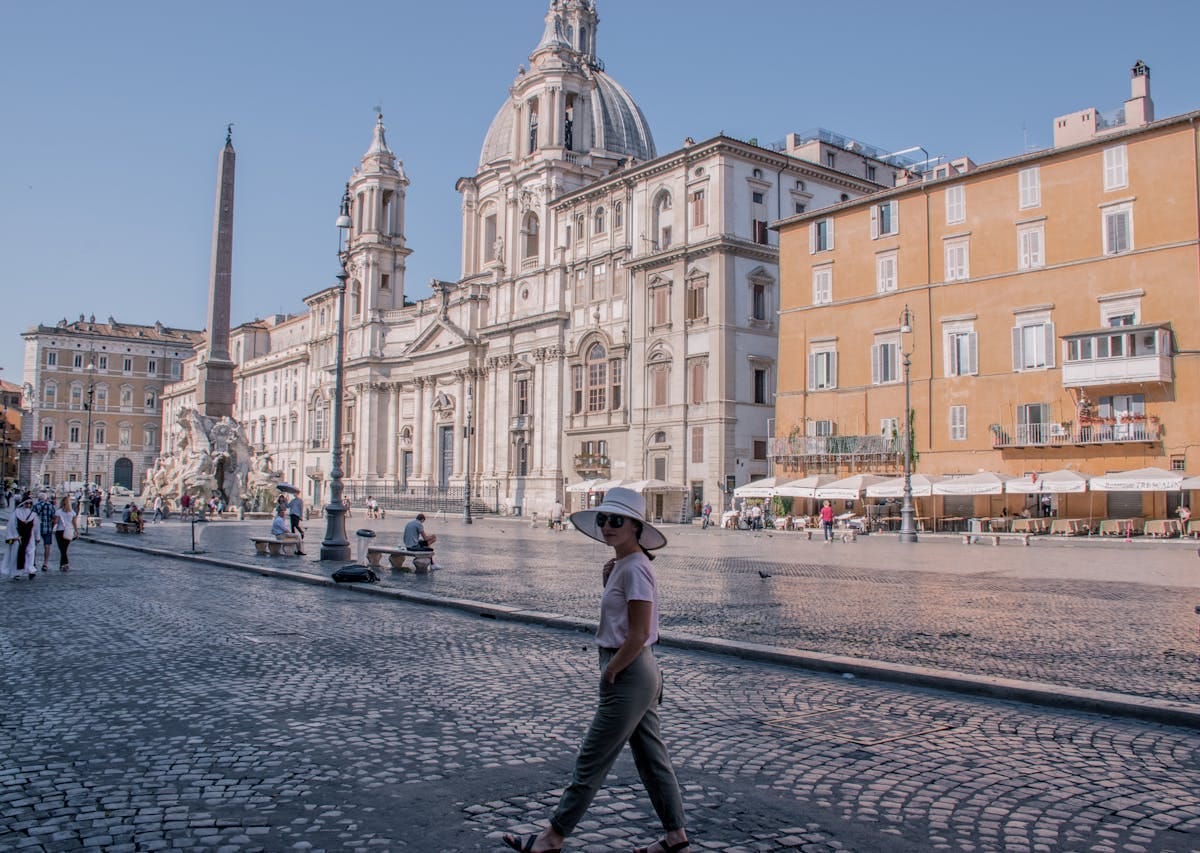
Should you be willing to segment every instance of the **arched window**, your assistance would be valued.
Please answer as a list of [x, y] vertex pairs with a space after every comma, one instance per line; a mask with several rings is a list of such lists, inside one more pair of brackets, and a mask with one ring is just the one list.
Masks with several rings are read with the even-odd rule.
[[658, 445], [667, 444], [667, 435], [665, 431], [657, 431], [652, 437], [651, 444]]
[[524, 235], [524, 249], [523, 258], [527, 260], [536, 260], [539, 255], [539, 237], [540, 233], [539, 222], [537, 215], [531, 212], [525, 216], [523, 231]]
[[43, 401], [46, 406], [55, 406], [57, 399], [57, 384], [54, 382], [48, 382], [44, 387]]
[[618, 201], [613, 204], [613, 225], [614, 231], [623, 228], [623, 202]]
[[581, 26], [579, 32], [579, 40], [578, 49], [582, 52], [586, 53], [588, 50], [588, 43], [587, 39], [588, 31], [585, 26]]
[[82, 409], [83, 388], [81, 384], [77, 383], [73, 383], [70, 387], [70, 407], [73, 409]]
[[602, 206], [596, 209], [594, 216], [594, 233], [598, 235], [606, 233], [606, 213], [605, 208]]
[[607, 411], [608, 374], [607, 355], [604, 347], [597, 343], [588, 349], [586, 360], [587, 386], [587, 409], [589, 413]]

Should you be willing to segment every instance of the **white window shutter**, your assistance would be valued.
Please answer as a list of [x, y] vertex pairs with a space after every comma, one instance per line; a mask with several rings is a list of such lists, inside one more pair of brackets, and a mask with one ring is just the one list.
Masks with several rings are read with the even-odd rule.
[[954, 375], [953, 370], [953, 350], [955, 338], [952, 333], [943, 333], [943, 374], [948, 377]]
[[898, 233], [899, 229], [898, 216], [898, 201], [894, 200], [888, 203], [891, 209], [891, 233]]
[[879, 237], [879, 225], [878, 206], [872, 205], [870, 209], [871, 238], [875, 239]]
[[817, 226], [816, 222], [811, 222], [809, 229], [809, 248], [810, 254], [814, 254], [816, 250], [816, 230]]
[[827, 220], [828, 236], [828, 244], [827, 249], [831, 251], [834, 249], [834, 221], [832, 218]]
[[973, 331], [968, 333], [968, 371], [970, 375], [978, 375], [978, 348], [977, 333]]
[[811, 352], [808, 357], [808, 390], [813, 391], [818, 388], [817, 367], [817, 354]]
[[1044, 326], [1045, 337], [1046, 367], [1051, 368], [1055, 366], [1055, 353], [1056, 347], [1055, 328], [1053, 322], [1047, 322]]
[[871, 380], [873, 385], [879, 384], [881, 371], [881, 348], [879, 344], [872, 345], [871, 354], [872, 377]]
[[1015, 372], [1021, 371], [1023, 361], [1022, 358], [1022, 331], [1020, 326], [1012, 328], [1012, 365]]
[[838, 384], [837, 371], [838, 357], [836, 351], [829, 353], [829, 378], [828, 387], [832, 388], [836, 388]]

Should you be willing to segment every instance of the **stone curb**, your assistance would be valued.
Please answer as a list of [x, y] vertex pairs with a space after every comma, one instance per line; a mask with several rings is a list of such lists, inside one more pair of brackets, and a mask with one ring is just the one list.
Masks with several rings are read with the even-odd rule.
[[[842, 675], [1043, 706], [1116, 716], [1200, 730], [1200, 705], [1082, 689], [1039, 682], [1023, 681], [813, 652], [672, 632], [661, 632], [659, 641], [662, 646]], [[325, 576], [267, 566], [258, 566], [200, 554], [183, 553], [87, 536], [86, 542], [172, 559], [249, 572], [405, 602], [454, 609], [483, 617], [593, 634], [598, 624], [592, 620], [523, 608], [382, 587], [369, 584], [339, 584]]]

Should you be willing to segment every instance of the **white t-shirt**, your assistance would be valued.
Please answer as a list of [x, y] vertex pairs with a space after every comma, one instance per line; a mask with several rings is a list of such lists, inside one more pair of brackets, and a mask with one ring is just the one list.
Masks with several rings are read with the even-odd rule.
[[623, 644], [629, 630], [628, 605], [629, 601], [649, 601], [652, 605], [650, 632], [645, 645], [650, 645], [658, 641], [659, 614], [655, 576], [649, 559], [640, 551], [617, 560], [606, 584], [602, 598], [599, 626], [596, 637], [596, 644], [603, 648], [616, 648]]
[[65, 530], [74, 525], [74, 520], [77, 514], [74, 511], [58, 509], [55, 514], [56, 515], [55, 530]]

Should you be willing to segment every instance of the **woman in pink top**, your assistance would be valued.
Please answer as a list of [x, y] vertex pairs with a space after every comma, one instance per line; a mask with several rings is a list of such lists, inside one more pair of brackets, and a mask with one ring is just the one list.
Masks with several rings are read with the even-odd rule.
[[833, 542], [833, 534], [834, 511], [829, 500], [825, 500], [820, 512], [820, 517], [824, 533], [824, 538], [826, 542]]
[[652, 551], [667, 545], [662, 533], [645, 521], [645, 503], [641, 493], [614, 487], [598, 507], [572, 514], [571, 521], [579, 531], [614, 548], [614, 557], [604, 564], [600, 622], [596, 637], [601, 671], [598, 708], [578, 753], [573, 777], [546, 829], [528, 837], [504, 835], [504, 844], [522, 853], [557, 852], [583, 816], [626, 743], [630, 745], [639, 775], [665, 831], [665, 838], [636, 853], [690, 853], [679, 786], [666, 748], [661, 738], [657, 708], [662, 696], [662, 678], [651, 647], [658, 640], [658, 604]]

